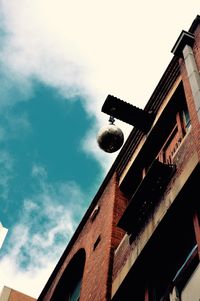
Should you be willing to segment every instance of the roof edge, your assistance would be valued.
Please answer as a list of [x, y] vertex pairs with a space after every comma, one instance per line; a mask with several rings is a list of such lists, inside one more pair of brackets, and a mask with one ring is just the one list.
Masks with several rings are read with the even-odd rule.
[[194, 33], [194, 32], [199, 24], [200, 24], [200, 15], [197, 15], [193, 22], [192, 23], [188, 31], [192, 33]]

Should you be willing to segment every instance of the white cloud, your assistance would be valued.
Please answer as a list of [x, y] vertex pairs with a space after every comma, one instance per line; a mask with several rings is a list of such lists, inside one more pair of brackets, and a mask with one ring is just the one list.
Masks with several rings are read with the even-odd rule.
[[[2, 40], [2, 49], [0, 53], [1, 60], [6, 67], [7, 73], [7, 82], [13, 86], [24, 87], [20, 91], [20, 99], [27, 99], [29, 93], [33, 93], [31, 81], [34, 77], [47, 84], [59, 89], [60, 93], [67, 97], [81, 94], [85, 96], [84, 101], [84, 106], [88, 114], [93, 114], [97, 119], [97, 124], [101, 124], [105, 118], [100, 111], [105, 98], [108, 94], [112, 94], [142, 108], [148, 100], [172, 55], [170, 51], [181, 30], [187, 29], [198, 12], [200, 8], [199, 0], [193, 1], [192, 8], [189, 2], [183, 5], [181, 0], [163, 2], [156, 0], [150, 2], [129, 0], [121, 1], [108, 0], [101, 1], [87, 0], [83, 1], [73, 0], [36, 0], [32, 1], [24, 0], [17, 1], [13, 0], [0, 0], [0, 4], [2, 9], [1, 20], [6, 33]], [[102, 163], [102, 155], [98, 152], [92, 152], [98, 160]], [[86, 144], [85, 149], [90, 153], [93, 148], [93, 144]], [[3, 92], [9, 94], [9, 89], [5, 90], [6, 83], [3, 84]], [[94, 137], [94, 132], [90, 130], [91, 136], [89, 143]], [[11, 103], [17, 100], [10, 98]], [[122, 124], [122, 130], [127, 126]]]
[[32, 176], [34, 180], [39, 182], [40, 190], [35, 194], [24, 200], [24, 204], [21, 212], [21, 216], [20, 220], [13, 228], [9, 229], [10, 234], [8, 238], [6, 251], [0, 260], [0, 288], [4, 285], [11, 287], [33, 296], [37, 297], [41, 291], [49, 277], [75, 229], [78, 221], [83, 214], [86, 206], [83, 194], [75, 183], [47, 183], [47, 173], [43, 167], [34, 164]]
[[[29, 78], [27, 78], [21, 75], [10, 67], [6, 58], [5, 56], [4, 58], [4, 53], [0, 51], [0, 84], [1, 82], [0, 89], [0, 112], [5, 111], [4, 109], [12, 106], [16, 103], [20, 101], [25, 101], [29, 99], [31, 95], [33, 95], [32, 83]], [[4, 38], [0, 40], [1, 42], [4, 46]]]
[[[77, 0], [36, 0], [32, 1], [24, 0], [17, 1], [13, 0], [0, 0], [1, 10], [1, 22], [7, 35], [2, 38], [2, 44], [0, 56], [7, 72], [7, 82], [13, 87], [17, 85], [20, 89], [20, 99], [27, 99], [29, 93], [33, 93], [31, 81], [34, 77], [47, 84], [59, 89], [60, 93], [68, 97], [81, 94], [85, 96], [84, 106], [87, 112], [97, 117], [97, 124], [101, 124], [105, 118], [101, 112], [101, 106], [107, 94], [112, 94], [142, 108], [149, 98], [172, 55], [170, 51], [181, 30], [187, 29], [200, 9], [199, 1], [195, 0], [191, 8], [190, 3], [184, 5], [180, 0], [175, 3], [171, 0], [164, 3], [156, 0], [150, 2], [142, 1], [138, 2], [130, 0], [120, 1], [109, 0], [103, 1], [86, 0], [82, 2]], [[102, 163], [102, 155], [98, 152], [92, 152], [98, 160]], [[93, 144], [86, 144], [85, 149], [90, 153], [93, 148]], [[9, 95], [9, 89], [4, 88], [8, 84], [4, 82], [2, 90]], [[94, 132], [90, 130], [91, 136], [87, 141], [91, 142], [94, 137]], [[10, 97], [11, 102], [17, 101]], [[122, 124], [122, 130], [127, 126]]]
[[42, 178], [43, 180], [46, 179], [47, 175], [47, 173], [44, 167], [42, 166], [37, 164], [33, 164], [32, 169], [32, 173], [31, 173], [33, 177], [38, 177], [39, 179]]

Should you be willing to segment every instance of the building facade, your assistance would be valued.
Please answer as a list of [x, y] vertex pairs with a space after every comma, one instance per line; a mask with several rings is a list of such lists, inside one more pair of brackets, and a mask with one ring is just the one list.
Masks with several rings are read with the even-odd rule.
[[8, 229], [4, 227], [3, 226], [0, 221], [0, 249], [2, 246], [8, 231]]
[[1, 293], [0, 297], [0, 301], [34, 301], [37, 300], [20, 292], [10, 288], [6, 286], [5, 285]]
[[[197, 16], [188, 31], [182, 31], [172, 50], [174, 56], [166, 69], [157, 86], [144, 109], [140, 111], [141, 115], [123, 147], [107, 175], [59, 261], [38, 299], [40, 301], [59, 301], [63, 300], [80, 301], [126, 301], [130, 300], [145, 301], [200, 301], [200, 211], [199, 196], [200, 174], [200, 28], [200, 17]], [[130, 110], [124, 109], [128, 117]], [[121, 101], [125, 107], [128, 105]]]

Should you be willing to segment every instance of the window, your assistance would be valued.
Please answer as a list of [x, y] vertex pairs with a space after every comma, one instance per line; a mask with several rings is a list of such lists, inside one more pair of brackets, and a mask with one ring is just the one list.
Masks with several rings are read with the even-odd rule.
[[72, 287], [70, 292], [69, 293], [69, 297], [68, 295], [67, 301], [78, 301], [80, 297], [81, 284], [81, 280], [83, 279], [78, 279], [80, 280], [76, 280], [78, 281], [74, 283], [74, 287]]
[[191, 126], [191, 122], [188, 109], [186, 104], [184, 104], [184, 106], [182, 110], [182, 119], [184, 128], [186, 132], [187, 132], [187, 131], [190, 127]]
[[160, 232], [159, 237], [155, 240], [154, 251], [155, 254], [159, 253], [160, 254], [159, 258], [155, 256], [152, 267], [152, 272], [150, 280], [151, 284], [150, 289], [150, 301], [200, 301], [196, 298], [197, 294], [199, 299], [200, 294], [199, 279], [200, 273], [198, 253], [197, 245], [191, 217], [187, 217], [187, 213], [190, 214], [189, 207], [186, 207], [182, 217], [178, 216], [178, 211], [174, 211], [173, 215], [170, 216], [168, 222], [166, 220], [164, 231]]
[[51, 299], [51, 301], [79, 301], [80, 297], [81, 289], [82, 282], [84, 269], [86, 255], [84, 249], [80, 249], [74, 256], [63, 273], [56, 287], [53, 295]]

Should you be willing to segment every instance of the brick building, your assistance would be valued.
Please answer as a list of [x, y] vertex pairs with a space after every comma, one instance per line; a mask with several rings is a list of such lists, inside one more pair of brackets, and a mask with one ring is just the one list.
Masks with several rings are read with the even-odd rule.
[[0, 301], [34, 301], [37, 300], [27, 295], [15, 290], [5, 286], [4, 287], [1, 293], [0, 297]]
[[133, 106], [129, 111], [129, 104], [116, 99], [122, 109], [116, 117], [125, 112], [123, 119], [131, 119], [135, 112], [135, 121], [131, 121], [135, 125], [127, 140], [104, 180], [92, 202], [38, 299], [40, 301], [78, 300], [83, 301], [104, 301], [108, 300], [119, 301], [135, 300], [140, 301], [173, 301], [177, 300], [186, 301], [200, 301], [200, 232], [199, 219], [200, 149], [200, 79], [199, 75], [200, 63], [200, 17], [196, 16], [188, 32], [182, 31], [172, 50], [174, 56], [165, 71], [143, 111]]

